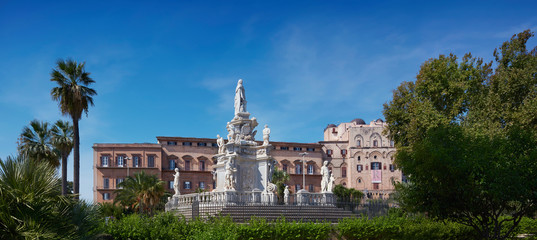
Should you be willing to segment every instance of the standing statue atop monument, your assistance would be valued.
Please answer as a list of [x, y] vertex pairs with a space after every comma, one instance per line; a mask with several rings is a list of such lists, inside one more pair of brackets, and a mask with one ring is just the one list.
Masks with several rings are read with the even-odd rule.
[[268, 125], [265, 125], [263, 131], [263, 141], [264, 139], [263, 145], [265, 146], [269, 144], [270, 130], [270, 128], [268, 128]]
[[241, 112], [246, 112], [246, 105], [245, 92], [244, 88], [242, 84], [242, 79], [239, 79], [238, 82], [235, 93], [234, 106], [235, 111], [234, 112], [235, 116], [236, 116]]
[[237, 169], [233, 166], [232, 161], [232, 159], [230, 159], [226, 162], [225, 169], [225, 184], [224, 188], [227, 190], [235, 190], [235, 172], [237, 172]]
[[173, 175], [174, 177], [174, 183], [173, 183], [175, 194], [173, 194], [177, 196], [180, 195], [180, 176], [179, 169], [177, 168], [175, 168], [175, 174]]
[[217, 144], [219, 148], [218, 150], [218, 154], [223, 154], [224, 152], [224, 139], [221, 137], [219, 136], [221, 135], [217, 135]]
[[330, 179], [330, 171], [327, 166], [328, 165], [328, 161], [324, 161], [324, 163], [322, 167], [321, 168], [321, 173], [322, 177], [321, 184], [321, 192], [328, 192], [328, 187]]
[[334, 191], [333, 190], [334, 185], [335, 183], [335, 179], [332, 173], [329, 180], [327, 191], [330, 192]]
[[289, 203], [289, 194], [290, 196], [289, 186], [286, 185], [284, 191], [284, 202], [287, 206]]

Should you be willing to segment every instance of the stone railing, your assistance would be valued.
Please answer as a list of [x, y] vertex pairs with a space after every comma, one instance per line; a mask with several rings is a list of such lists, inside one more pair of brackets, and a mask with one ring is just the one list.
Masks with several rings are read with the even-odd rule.
[[[197, 193], [174, 196], [170, 198], [166, 204], [166, 210], [171, 210], [171, 209], [183, 206], [192, 206], [193, 204], [222, 205], [247, 204], [278, 205], [278, 201], [276, 195], [273, 193], [267, 193], [253, 190], [255, 191], [242, 192], [234, 191], [212, 192]], [[310, 193], [306, 191], [300, 191], [296, 194], [290, 194], [288, 198], [284, 200], [284, 204], [289, 205], [331, 205], [335, 203], [335, 196], [331, 193]]]

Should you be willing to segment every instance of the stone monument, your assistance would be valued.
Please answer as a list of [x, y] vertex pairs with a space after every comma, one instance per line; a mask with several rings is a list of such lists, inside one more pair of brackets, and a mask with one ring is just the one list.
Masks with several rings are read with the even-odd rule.
[[[243, 85], [243, 81], [239, 80], [235, 91], [234, 112], [234, 116], [231, 121], [227, 123], [226, 128], [228, 132], [226, 144], [220, 137], [217, 141], [219, 146], [222, 144], [222, 150], [217, 153], [214, 157], [217, 163], [213, 166], [216, 173], [216, 187], [215, 192], [226, 192], [251, 193], [254, 195], [259, 192], [259, 200], [263, 202], [271, 202], [275, 201], [275, 185], [270, 182], [273, 170], [274, 160], [270, 155], [272, 147], [268, 141], [270, 132], [266, 125], [263, 134], [264, 141], [263, 145], [259, 145], [255, 140], [256, 133], [255, 128], [258, 124], [256, 117], [250, 118], [250, 114], [247, 110], [245, 92]], [[232, 193], [225, 197], [227, 201], [235, 201], [231, 197]], [[251, 198], [257, 198], [256, 195]]]
[[[234, 117], [226, 124], [227, 134], [227, 141], [218, 134], [217, 139], [218, 152], [213, 157], [215, 162], [212, 173], [216, 186], [214, 190], [209, 192], [179, 195], [179, 172], [174, 175], [174, 186], [176, 194], [171, 197], [166, 205], [166, 211], [173, 211], [193, 219], [201, 213], [216, 215], [227, 209], [248, 204], [253, 207], [249, 211], [254, 212], [258, 210], [256, 206], [260, 205], [264, 206], [266, 210], [271, 208], [278, 209], [278, 203], [276, 193], [276, 186], [272, 181], [272, 176], [276, 163], [271, 154], [273, 147], [269, 141], [271, 132], [268, 125], [264, 125], [262, 142], [256, 142], [255, 137], [257, 132], [255, 128], [259, 125], [255, 117], [250, 118], [250, 114], [247, 110], [245, 92], [242, 80], [239, 80], [235, 89], [234, 104]], [[304, 189], [295, 194], [291, 194], [287, 186], [284, 190], [284, 204], [293, 210], [295, 205], [300, 205], [299, 210], [308, 205], [324, 206], [328, 209], [334, 209], [334, 198], [331, 192], [333, 183], [330, 182], [330, 172], [325, 161], [322, 170], [322, 193], [310, 193]], [[312, 214], [306, 210], [305, 215]]]

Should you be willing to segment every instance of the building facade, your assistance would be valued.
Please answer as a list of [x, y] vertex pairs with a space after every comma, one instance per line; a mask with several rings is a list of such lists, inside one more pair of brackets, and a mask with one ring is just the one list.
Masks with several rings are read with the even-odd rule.
[[[289, 187], [293, 193], [303, 188], [311, 192], [320, 192], [321, 175], [320, 170], [324, 161], [328, 161], [330, 168], [336, 179], [336, 184], [341, 184], [364, 191], [373, 196], [381, 196], [390, 193], [393, 189], [393, 181], [401, 181], [402, 173], [393, 166], [393, 156], [395, 149], [392, 142], [387, 139], [382, 133], [385, 123], [380, 120], [372, 121], [368, 126], [362, 119], [356, 119], [348, 123], [342, 123], [338, 126], [331, 124], [324, 131], [324, 140], [318, 143], [270, 142], [273, 146], [272, 156], [277, 162], [277, 168], [286, 172], [290, 175]], [[165, 189], [173, 194], [174, 178], [174, 168], [180, 168], [180, 193], [185, 194], [201, 191], [211, 191], [217, 187], [213, 175], [214, 156], [218, 151], [216, 139], [210, 138], [165, 137], [159, 135], [156, 144], [143, 143], [123, 144], [109, 144], [97, 143], [93, 145], [94, 153], [94, 202], [114, 201], [114, 191], [118, 189], [117, 184], [137, 172], [144, 171], [149, 174], [153, 174], [166, 183]], [[303, 183], [305, 174], [305, 186]]]
[[396, 168], [393, 161], [395, 152], [394, 142], [382, 133], [387, 125], [383, 120], [379, 119], [372, 121], [367, 125], [363, 119], [358, 118], [346, 123], [342, 123], [337, 126], [333, 124], [328, 125], [324, 131], [324, 141], [319, 142], [323, 147], [324, 159], [328, 160], [333, 173], [336, 179], [336, 184], [341, 184], [347, 187], [357, 189], [366, 193], [371, 197], [385, 197], [393, 191], [395, 182], [399, 182], [403, 180], [402, 172]]

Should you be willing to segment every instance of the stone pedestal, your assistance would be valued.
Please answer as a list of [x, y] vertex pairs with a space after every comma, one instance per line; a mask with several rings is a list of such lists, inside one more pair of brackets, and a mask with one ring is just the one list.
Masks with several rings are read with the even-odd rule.
[[297, 203], [300, 205], [305, 205], [309, 204], [310, 194], [307, 190], [303, 189], [301, 189], [296, 193], [297, 199]]
[[335, 201], [335, 197], [333, 193], [329, 192], [326, 192], [322, 193], [322, 203], [325, 204], [333, 204], [337, 201]]

